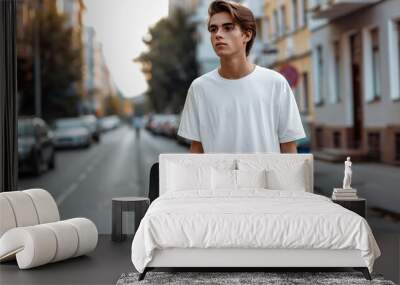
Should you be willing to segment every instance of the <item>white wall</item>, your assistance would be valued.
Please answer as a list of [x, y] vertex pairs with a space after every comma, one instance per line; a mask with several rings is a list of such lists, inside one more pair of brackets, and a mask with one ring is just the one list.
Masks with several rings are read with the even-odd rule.
[[[400, 123], [400, 101], [392, 98], [399, 92], [399, 76], [393, 70], [399, 69], [397, 59], [394, 55], [395, 45], [393, 37], [390, 27], [391, 19], [395, 19], [400, 18], [400, 1], [383, 1], [381, 3], [359, 11], [348, 16], [337, 19], [333, 21], [328, 25], [321, 26], [313, 31], [311, 41], [312, 50], [315, 51], [315, 47], [319, 44], [323, 46], [325, 62], [325, 74], [330, 73], [331, 75], [327, 80], [334, 80], [333, 71], [327, 63], [332, 61], [333, 53], [329, 51], [333, 41], [339, 38], [341, 46], [341, 85], [340, 89], [342, 101], [333, 103], [332, 100], [325, 100], [325, 105], [315, 108], [316, 123], [334, 126], [352, 126], [353, 114], [351, 66], [350, 62], [351, 58], [350, 54], [349, 37], [351, 33], [358, 32], [362, 35], [363, 32], [370, 27], [379, 27], [380, 69], [378, 72], [381, 76], [381, 100], [369, 102], [366, 97], [369, 91], [365, 92], [366, 88], [371, 88], [367, 79], [370, 72], [371, 65], [365, 59], [367, 55], [367, 48], [363, 46], [363, 59], [361, 74], [361, 88], [363, 107], [363, 118], [365, 127], [383, 127]], [[331, 97], [334, 90], [331, 85], [326, 83], [323, 96], [327, 98]], [[315, 64], [313, 64], [313, 75], [315, 72]], [[368, 41], [364, 37], [364, 43]]]

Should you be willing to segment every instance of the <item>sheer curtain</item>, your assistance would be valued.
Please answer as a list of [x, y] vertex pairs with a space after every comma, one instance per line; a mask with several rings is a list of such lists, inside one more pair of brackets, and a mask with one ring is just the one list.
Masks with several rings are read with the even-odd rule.
[[0, 192], [7, 191], [13, 191], [17, 190], [18, 160], [17, 151], [17, 105], [16, 58], [16, 0], [1, 0], [0, 3]]

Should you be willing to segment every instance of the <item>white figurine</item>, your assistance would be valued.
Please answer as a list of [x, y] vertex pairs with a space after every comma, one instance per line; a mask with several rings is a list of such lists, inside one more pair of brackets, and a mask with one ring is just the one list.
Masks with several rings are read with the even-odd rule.
[[351, 186], [352, 168], [351, 170], [352, 162], [350, 161], [350, 157], [347, 157], [347, 160], [345, 162], [344, 181], [343, 179], [343, 189], [352, 189]]

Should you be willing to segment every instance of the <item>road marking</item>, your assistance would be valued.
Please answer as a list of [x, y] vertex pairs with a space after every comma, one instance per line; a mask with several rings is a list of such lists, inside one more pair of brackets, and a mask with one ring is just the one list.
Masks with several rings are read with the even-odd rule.
[[87, 172], [91, 172], [94, 168], [95, 164], [92, 164], [88, 166], [87, 171]]
[[[56, 200], [57, 205], [60, 206], [72, 193], [76, 191], [78, 187], [85, 179], [92, 170], [96, 167], [101, 164], [102, 160], [107, 156], [108, 152], [105, 152], [86, 168], [86, 170], [82, 173], [80, 175], [77, 180], [72, 184], [64, 191], [62, 193]], [[122, 140], [119, 138], [114, 141], [116, 142]], [[126, 139], [126, 135], [124, 135], [124, 142]]]
[[74, 182], [74, 183], [70, 185], [70, 187], [59, 196], [56, 201], [57, 205], [60, 206], [70, 194], [72, 194], [78, 188], [79, 184], [78, 182]]
[[78, 181], [80, 181], [80, 182], [84, 180], [87, 176], [86, 172], [83, 173], [79, 176]]

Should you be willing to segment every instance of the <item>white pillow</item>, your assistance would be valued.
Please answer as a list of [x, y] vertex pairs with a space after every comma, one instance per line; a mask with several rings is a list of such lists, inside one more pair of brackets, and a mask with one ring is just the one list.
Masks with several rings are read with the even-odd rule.
[[257, 170], [266, 169], [267, 173], [267, 181], [268, 189], [281, 190], [305, 191], [309, 188], [310, 182], [308, 178], [309, 172], [309, 165], [307, 160], [301, 160], [289, 159], [282, 157], [273, 160], [253, 159], [238, 159], [238, 166], [240, 170]]
[[267, 178], [265, 169], [259, 170], [240, 170], [222, 169], [218, 169], [212, 168], [211, 172], [212, 174], [212, 189], [216, 190], [221, 189], [225, 189], [236, 190], [242, 188], [267, 188]]
[[263, 170], [236, 170], [237, 180], [237, 188], [268, 188], [267, 179], [267, 174], [266, 169], [261, 169]]
[[280, 190], [301, 191], [306, 192], [306, 180], [304, 168], [305, 167], [304, 163], [299, 163], [293, 165], [289, 171], [284, 171], [277, 169], [271, 169], [267, 171], [267, 175], [268, 187], [270, 189], [276, 190]]
[[184, 165], [169, 162], [167, 165], [167, 191], [180, 191], [198, 189], [211, 189], [211, 167], [207, 166], [198, 166], [190, 165], [189, 167]]
[[230, 169], [217, 169], [213, 167], [211, 171], [212, 175], [211, 176], [212, 185], [212, 189], [216, 190], [221, 189], [225, 189], [236, 190], [236, 170]]

